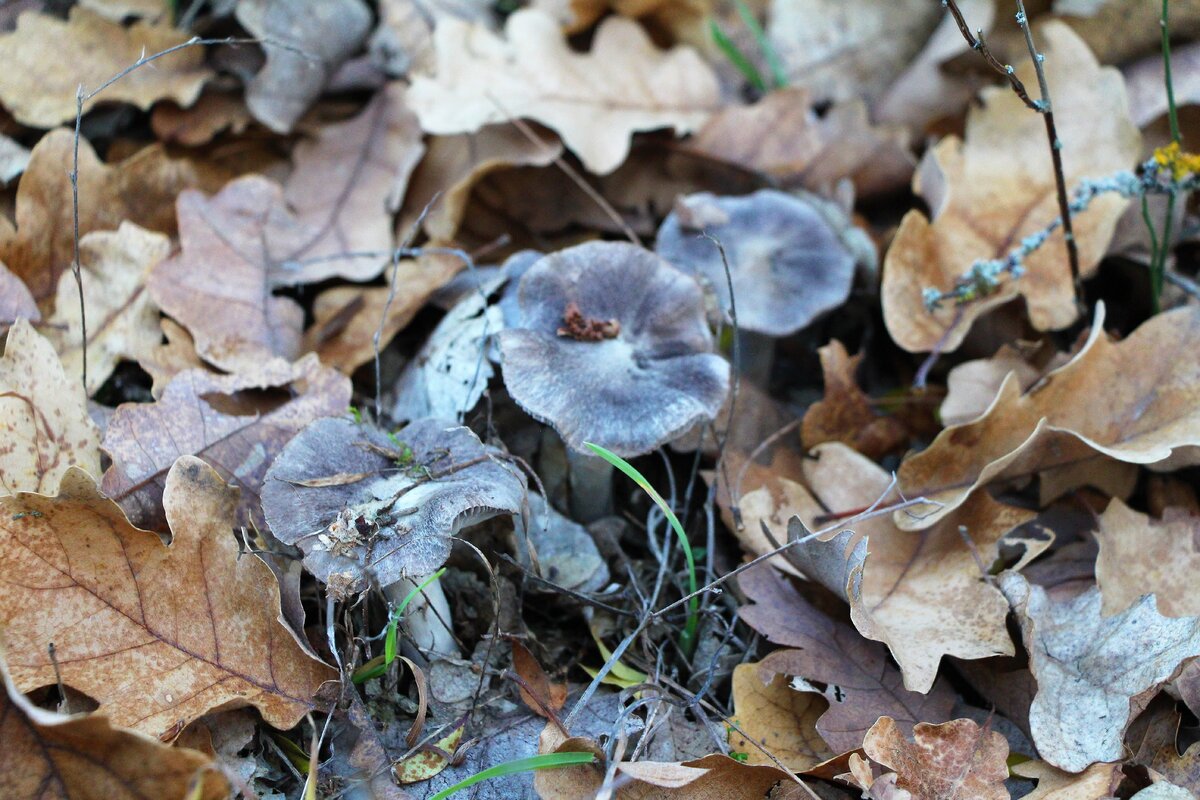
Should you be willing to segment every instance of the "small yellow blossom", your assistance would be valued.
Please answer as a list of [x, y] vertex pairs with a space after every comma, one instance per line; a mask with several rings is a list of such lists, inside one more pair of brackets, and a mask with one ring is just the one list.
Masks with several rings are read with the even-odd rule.
[[1173, 142], [1168, 145], [1156, 149], [1154, 153], [1154, 161], [1162, 167], [1171, 169], [1174, 180], [1178, 181], [1190, 174], [1200, 173], [1200, 154], [1182, 152], [1178, 142]]

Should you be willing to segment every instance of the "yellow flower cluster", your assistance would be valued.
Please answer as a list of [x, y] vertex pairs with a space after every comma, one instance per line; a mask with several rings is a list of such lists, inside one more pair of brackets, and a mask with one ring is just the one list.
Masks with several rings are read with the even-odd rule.
[[1173, 142], [1168, 145], [1156, 149], [1154, 153], [1154, 160], [1161, 167], [1171, 169], [1174, 180], [1178, 181], [1190, 174], [1200, 173], [1200, 154], [1182, 152], [1179, 142]]

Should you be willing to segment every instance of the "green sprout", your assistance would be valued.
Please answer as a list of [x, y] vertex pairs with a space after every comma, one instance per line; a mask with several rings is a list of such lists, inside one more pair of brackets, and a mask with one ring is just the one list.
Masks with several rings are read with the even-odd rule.
[[459, 791], [486, 780], [524, 772], [593, 763], [596, 755], [585, 752], [564, 752], [544, 754], [505, 762], [486, 769], [444, 789], [431, 796], [428, 800], [444, 800]]
[[743, 76], [760, 92], [786, 87], [788, 82], [783, 63], [754, 14], [744, 0], [735, 0], [736, 7], [743, 23], [751, 33], [770, 71], [771, 82], [769, 83], [752, 61], [722, 29], [715, 20], [710, 20], [710, 34], [718, 48]]
[[384, 655], [376, 657], [359, 667], [352, 676], [352, 683], [360, 684], [384, 674], [397, 655], [397, 638], [398, 624], [409, 603], [421, 592], [446, 572], [444, 566], [409, 591], [389, 617], [385, 639]]
[[630, 478], [654, 501], [663, 512], [676, 534], [686, 558], [689, 576], [689, 588], [688, 615], [683, 633], [680, 638], [680, 647], [689, 657], [694, 650], [699, 611], [699, 602], [694, 553], [682, 525], [669, 505], [640, 472], [621, 457], [598, 445], [584, 441], [585, 446]]

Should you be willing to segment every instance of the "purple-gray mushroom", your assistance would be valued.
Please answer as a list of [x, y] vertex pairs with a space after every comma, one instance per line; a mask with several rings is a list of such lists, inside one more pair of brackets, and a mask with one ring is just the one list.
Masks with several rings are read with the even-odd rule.
[[[527, 485], [521, 472], [502, 460], [499, 450], [483, 444], [470, 429], [434, 419], [414, 421], [393, 435], [346, 419], [324, 418], [312, 423], [290, 441], [268, 471], [261, 493], [264, 515], [275, 537], [302, 550], [306, 568], [341, 596], [363, 591], [374, 581], [394, 603], [413, 586], [442, 565], [451, 552], [452, 538], [462, 529], [495, 516], [521, 513]], [[453, 649], [453, 639], [431, 611], [426, 617], [409, 609], [410, 631], [419, 646], [444, 652]], [[444, 616], [449, 611], [435, 581], [425, 593]]]

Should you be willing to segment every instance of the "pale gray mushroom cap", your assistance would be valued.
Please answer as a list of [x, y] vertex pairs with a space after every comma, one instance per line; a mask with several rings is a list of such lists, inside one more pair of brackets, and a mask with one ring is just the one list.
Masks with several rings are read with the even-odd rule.
[[326, 418], [313, 422], [290, 441], [268, 471], [261, 494], [264, 515], [275, 537], [302, 549], [306, 568], [327, 584], [333, 579], [355, 592], [366, 588], [372, 576], [384, 587], [401, 578], [427, 576], [442, 565], [451, 552], [451, 539], [459, 530], [497, 515], [520, 513], [526, 489], [522, 473], [498, 461], [499, 451], [482, 443], [473, 432], [454, 423], [430, 419], [416, 420], [398, 432], [395, 438], [411, 449], [411, 459], [400, 467], [390, 455], [399, 452], [395, 441], [382, 431], [344, 419]]
[[[712, 337], [705, 319], [702, 293], [696, 281], [645, 249], [624, 243], [590, 242], [541, 258], [522, 278], [518, 294], [520, 328], [508, 329], [499, 334], [504, 382], [514, 400], [535, 418], [554, 427], [569, 447], [586, 453], [583, 443], [590, 440], [627, 458], [646, 453], [679, 435], [701, 419], [711, 419], [719, 410], [729, 384], [729, 363], [712, 352]], [[558, 335], [567, 305], [574, 302], [586, 318], [603, 321], [616, 320], [621, 328], [615, 338], [586, 342]]]
[[705, 232], [719, 240], [726, 251], [740, 329], [776, 336], [787, 336], [809, 325], [818, 315], [841, 305], [849, 295], [855, 271], [855, 259], [824, 215], [802, 200], [777, 190], [764, 190], [742, 197], [720, 197], [707, 193], [694, 194], [680, 200], [683, 212], [672, 211], [659, 229], [655, 251], [678, 268], [701, 277], [711, 284], [727, 314], [731, 304], [724, 266], [717, 245], [700, 233]]

